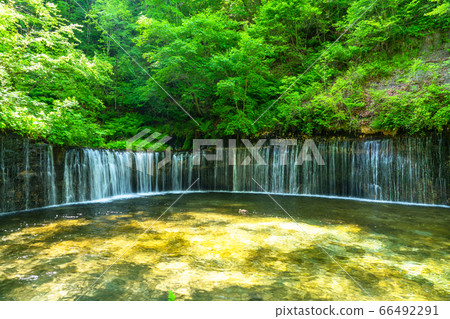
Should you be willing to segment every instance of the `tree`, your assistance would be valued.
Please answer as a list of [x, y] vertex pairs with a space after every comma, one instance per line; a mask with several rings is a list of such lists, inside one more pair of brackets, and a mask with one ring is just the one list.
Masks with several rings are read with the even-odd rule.
[[[93, 117], [103, 108], [101, 88], [108, 84], [111, 68], [109, 64], [95, 57], [89, 60], [76, 46], [77, 40], [74, 33], [80, 26], [69, 24], [59, 16], [55, 5], [38, 0], [28, 1], [0, 3], [0, 35], [3, 39], [0, 49], [0, 81], [1, 85], [0, 94], [2, 122], [1, 127], [5, 129], [12, 129], [36, 137], [49, 137], [54, 143], [85, 145], [90, 141], [75, 138], [59, 140], [55, 138], [53, 127], [58, 119], [56, 115], [63, 108], [79, 118], [78, 123], [82, 126], [89, 123], [95, 130], [91, 133], [100, 137], [99, 127], [94, 124]], [[77, 129], [73, 128], [73, 134], [77, 134]], [[98, 142], [99, 138], [93, 137]]]

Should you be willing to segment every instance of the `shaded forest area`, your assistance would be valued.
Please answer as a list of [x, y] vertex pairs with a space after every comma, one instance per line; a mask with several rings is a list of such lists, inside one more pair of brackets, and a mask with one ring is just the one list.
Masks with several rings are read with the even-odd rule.
[[[188, 148], [192, 137], [219, 137], [306, 136], [385, 132], [404, 134], [423, 134], [448, 130], [450, 118], [449, 33], [450, 19], [448, 1], [438, 0], [108, 0], [55, 0], [51, 2], [40, 0], [2, 1], [0, 8], [0, 131], [13, 132], [61, 146], [82, 146], [123, 149], [127, 139], [146, 128], [173, 136], [181, 148]], [[194, 121], [176, 104], [178, 103], [192, 116]]]

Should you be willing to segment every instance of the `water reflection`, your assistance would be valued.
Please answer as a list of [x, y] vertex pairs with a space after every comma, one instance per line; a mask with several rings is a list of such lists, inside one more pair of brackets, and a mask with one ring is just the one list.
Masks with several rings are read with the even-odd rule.
[[[131, 199], [107, 203], [61, 207], [24, 214], [0, 217], [1, 244], [0, 251], [0, 300], [72, 300], [81, 295], [112, 262], [150, 226], [150, 230], [111, 268], [93, 289], [88, 291], [82, 300], [166, 300], [168, 290], [174, 291], [178, 300], [370, 300], [369, 296], [362, 290], [320, 249], [320, 245], [377, 300], [448, 300], [450, 295], [449, 257], [448, 209], [367, 203], [319, 198], [276, 196], [277, 201], [298, 221], [299, 226], [287, 216], [265, 195], [216, 193], [212, 194], [187, 194], [159, 220], [154, 222], [179, 195], [170, 195]], [[248, 210], [248, 215], [237, 214], [240, 208]]]

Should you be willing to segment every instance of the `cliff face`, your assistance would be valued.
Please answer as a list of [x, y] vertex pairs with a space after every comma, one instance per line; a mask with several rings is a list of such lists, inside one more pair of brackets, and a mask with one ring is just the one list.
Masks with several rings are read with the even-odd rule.
[[61, 151], [54, 151], [50, 145], [35, 142], [31, 140], [12, 134], [6, 135], [0, 135], [0, 211], [6, 212], [23, 210], [52, 205], [59, 203], [59, 194], [58, 190], [61, 189], [64, 167], [63, 156], [60, 155]]

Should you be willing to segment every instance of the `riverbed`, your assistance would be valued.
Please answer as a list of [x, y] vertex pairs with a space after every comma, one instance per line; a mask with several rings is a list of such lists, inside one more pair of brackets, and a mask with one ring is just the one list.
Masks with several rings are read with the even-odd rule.
[[147, 196], [105, 202], [62, 206], [8, 215], [0, 216], [0, 300], [167, 300], [169, 290], [176, 294], [176, 300], [448, 300], [450, 296], [449, 247], [450, 208], [379, 203], [316, 197], [226, 193], [190, 193]]

